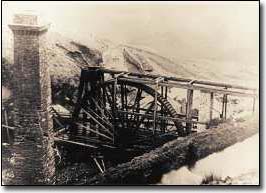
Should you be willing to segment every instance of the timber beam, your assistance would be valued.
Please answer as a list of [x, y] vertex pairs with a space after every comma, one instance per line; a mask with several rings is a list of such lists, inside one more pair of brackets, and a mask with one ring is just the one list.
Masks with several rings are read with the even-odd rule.
[[[236, 91], [225, 89], [219, 89], [214, 87], [195, 85], [196, 84], [195, 81], [193, 85], [192, 85], [188, 83], [184, 83], [172, 82], [168, 81], [168, 82], [163, 81], [158, 83], [160, 87], [161, 86], [174, 87], [193, 90], [198, 90], [203, 91], [209, 93], [214, 93], [231, 95], [235, 96], [248, 97], [257, 97], [257, 95], [253, 93], [242, 92], [240, 91]], [[153, 80], [144, 79], [136, 78], [128, 78], [130, 77], [124, 78], [122, 77], [118, 79], [120, 79], [124, 81], [128, 81], [133, 82], [147, 84], [152, 85], [156, 85], [156, 82]]]
[[257, 91], [255, 90], [257, 89], [248, 87], [237, 85], [224, 83], [220, 83], [211, 81], [203, 80], [196, 80], [185, 78], [178, 77], [166, 76], [151, 74], [146, 74], [131, 72], [122, 71], [118, 71], [107, 69], [102, 67], [98, 68], [104, 73], [115, 74], [119, 74], [124, 73], [130, 76], [138, 77], [155, 79], [160, 77], [170, 81], [184, 82], [188, 83], [192, 81], [193, 81], [194, 84], [206, 85], [211, 86], [227, 88], [236, 89], [246, 90], [250, 90]]

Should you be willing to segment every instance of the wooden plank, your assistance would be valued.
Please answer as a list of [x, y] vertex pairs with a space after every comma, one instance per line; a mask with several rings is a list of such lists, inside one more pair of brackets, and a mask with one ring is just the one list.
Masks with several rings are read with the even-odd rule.
[[102, 115], [102, 117], [96, 113], [91, 109], [87, 107], [88, 109], [88, 111], [89, 109], [92, 114], [93, 112], [93, 116], [94, 115], [102, 121], [107, 125], [112, 128], [113, 128], [113, 125], [109, 122], [107, 117], [104, 115]]
[[[194, 79], [190, 79], [178, 77], [165, 76], [159, 75], [150, 74], [146, 74], [131, 72], [130, 73], [123, 71], [116, 71], [108, 69], [102, 68], [100, 69], [105, 73], [115, 74], [128, 73], [128, 76], [136, 76], [133, 78], [138, 77], [144, 77], [154, 79], [161, 77], [167, 80], [179, 82], [190, 82]], [[253, 88], [237, 85], [225, 83], [221, 83], [212, 81], [204, 80], [194, 80], [194, 84], [199, 84], [211, 86], [231, 88], [246, 90], [255, 90], [257, 89]]]
[[[96, 109], [97, 107], [99, 111], [100, 111], [103, 118], [102, 119], [103, 121], [110, 126], [112, 126], [112, 124], [108, 121], [107, 123], [108, 118], [106, 117], [104, 113], [104, 109], [103, 108], [105, 107], [101, 108], [95, 100], [95, 99], [92, 98], [93, 101], [96, 107]], [[103, 119], [104, 117], [105, 119], [104, 121]]]
[[99, 144], [103, 144], [103, 143], [112, 145], [112, 143], [110, 142], [104, 141], [97, 139], [94, 138], [90, 136], [88, 137], [83, 136], [79, 135], [76, 135], [75, 138], [78, 138], [83, 139], [89, 142]]
[[223, 95], [222, 102], [222, 108], [221, 117], [223, 120], [224, 116], [224, 96], [226, 95]]
[[168, 89], [167, 85], [165, 88], [165, 99], [167, 99]]
[[[124, 84], [124, 89], [125, 103], [125, 108], [127, 112], [128, 110], [128, 103], [129, 105], [128, 100], [128, 94], [126, 84]], [[128, 120], [128, 117], [126, 117], [126, 120]]]
[[[192, 119], [192, 113], [193, 97], [193, 90], [189, 89], [187, 91], [187, 102], [186, 115], [186, 119], [189, 121], [193, 120]], [[190, 122], [186, 122], [186, 131], [188, 135], [191, 131], [192, 127], [192, 123]]]
[[213, 117], [213, 112], [214, 98], [214, 93], [210, 93], [210, 115], [209, 120], [211, 121]]
[[[183, 122], [194, 123], [206, 125], [207, 123], [208, 122], [203, 122], [199, 121], [189, 120], [181, 118], [177, 118], [165, 116], [161, 116], [157, 115], [156, 118], [159, 119], [167, 120], [178, 121]], [[153, 118], [153, 115], [149, 114], [137, 113], [136, 112], [134, 113], [133, 114], [141, 116], [142, 117], [141, 122], [138, 123], [141, 124], [143, 122], [144, 118]], [[118, 113], [123, 113], [132, 114], [132, 113], [133, 112], [129, 112], [118, 110]]]
[[63, 128], [54, 133], [53, 136], [56, 136], [65, 131], [68, 129], [69, 125], [65, 128]]
[[80, 83], [78, 88], [78, 92], [77, 103], [76, 102], [74, 110], [73, 114], [72, 114], [74, 119], [78, 117], [78, 114], [81, 108], [82, 97], [83, 95], [85, 85], [84, 74], [83, 76], [84, 72], [82, 70], [80, 78]]
[[101, 173], [104, 173], [103, 169], [101, 167], [96, 158], [93, 158], [93, 159]]
[[224, 109], [225, 107], [224, 113], [224, 117], [226, 120], [227, 116], [227, 108], [228, 100], [228, 96], [226, 93], [225, 98], [224, 104], [225, 103]]
[[[105, 86], [104, 88], [106, 92], [105, 91], [106, 97], [107, 98], [109, 105], [110, 103], [111, 110], [114, 111], [114, 107], [112, 101], [113, 97], [108, 94], [112, 94], [111, 89], [110, 90], [109, 86]], [[108, 111], [108, 113], [112, 119], [114, 119], [112, 114], [106, 109], [106, 106], [105, 109], [107, 113]]]
[[255, 111], [256, 97], [253, 97], [253, 105], [252, 109], [253, 115]]
[[125, 96], [124, 98], [125, 92], [124, 85], [123, 82], [120, 86], [121, 90], [121, 106], [123, 111], [125, 107], [125, 100], [124, 102]]
[[[156, 123], [157, 109], [158, 104], [157, 103], [157, 97], [158, 93], [157, 95], [157, 89], [155, 89], [154, 104], [153, 120], [153, 133], [155, 136], [156, 128]], [[158, 87], [157, 85], [156, 88]]]
[[[9, 129], [10, 128], [6, 127], [7, 137], [8, 143], [12, 142], [11, 141], [11, 139]], [[8, 126], [8, 120], [7, 111], [5, 108], [4, 113], [4, 117], [6, 126]]]
[[102, 158], [101, 160], [104, 172], [106, 170], [104, 160]]
[[[159, 83], [159, 86], [169, 86], [186, 89], [197, 90], [198, 90], [211, 93], [212, 92], [220, 94], [226, 94], [235, 96], [248, 97], [256, 97], [256, 95], [252, 93], [246, 93], [238, 91], [232, 91], [224, 89], [220, 89], [209, 87], [202, 86], [196, 85], [192, 85], [181, 83], [171, 82], [167, 82], [163, 81]], [[119, 78], [124, 81], [129, 81], [139, 83], [154, 85], [157, 84], [152, 80], [144, 80], [136, 78], [132, 79], [128, 78]]]
[[[140, 104], [142, 92], [143, 92], [142, 89], [138, 88], [138, 89], [135, 99], [134, 104], [131, 109], [132, 109], [132, 112], [135, 113], [133, 112], [139, 113], [140, 111]], [[139, 117], [137, 116], [135, 116], [135, 114], [131, 114], [131, 118], [130, 121], [134, 123], [133, 124], [137, 121], [139, 121]], [[130, 126], [132, 126], [131, 124]]]
[[[148, 115], [148, 114], [152, 109], [154, 107], [154, 103], [152, 102], [146, 111], [145, 114], [138, 113], [136, 113], [136, 112], [132, 114], [136, 115], [144, 115], [144, 116], [141, 117], [143, 118], [139, 119], [138, 118], [138, 122], [135, 129], [137, 130], [143, 122], [145, 118], [145, 115], [147, 115]], [[129, 112], [122, 112], [125, 113], [131, 113]], [[118, 112], [120, 112], [119, 110]]]
[[98, 148], [98, 147], [91, 145], [78, 142], [67, 140], [61, 139], [57, 137], [54, 137], [54, 141], [59, 142], [63, 142], [73, 144], [82, 146], [87, 147], [94, 148]]
[[225, 94], [223, 95], [222, 106], [222, 119], [226, 119], [227, 115], [227, 94]]
[[103, 137], [109, 139], [113, 141], [114, 140], [110, 137], [109, 137], [106, 135], [94, 130], [79, 123], [76, 123], [77, 125], [90, 131]]
[[1, 126], [8, 129], [13, 130], [15, 130], [15, 127], [7, 126], [9, 125], [4, 125], [2, 124]]
[[154, 81], [156, 82], [155, 89], [154, 103], [154, 107], [153, 120], [153, 134], [155, 135], [157, 125], [156, 120], [157, 113], [158, 103], [157, 105], [158, 96], [159, 82], [161, 82], [163, 79], [160, 77], [159, 77]]
[[95, 118], [88, 112], [83, 108], [82, 107], [82, 111], [85, 113], [92, 119], [103, 129], [108, 133], [111, 135], [113, 135], [113, 133], [112, 133], [104, 126]]

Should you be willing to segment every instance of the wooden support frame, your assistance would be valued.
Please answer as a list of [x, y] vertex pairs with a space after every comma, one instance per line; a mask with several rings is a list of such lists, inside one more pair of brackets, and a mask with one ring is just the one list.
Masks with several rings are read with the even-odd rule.
[[[99, 105], [95, 100], [95, 99], [92, 98], [92, 100], [94, 103], [96, 107], [101, 113], [102, 118], [104, 118], [105, 120], [105, 121], [109, 126], [110, 125], [112, 124], [109, 122], [107, 123], [106, 121], [107, 120], [109, 119], [105, 116], [104, 112], [105, 108], [104, 110], [105, 107], [103, 105], [103, 110]], [[108, 110], [109, 115], [111, 115], [109, 112]]]
[[[186, 119], [189, 121], [193, 120], [192, 119], [192, 114], [193, 98], [193, 90], [189, 89], [187, 91], [187, 99], [186, 114]], [[192, 124], [191, 122], [186, 122], [186, 134], [192, 133], [191, 132], [192, 128]]]
[[153, 120], [153, 135], [155, 135], [156, 131], [157, 124], [156, 123], [157, 110], [158, 106], [157, 102], [158, 96], [159, 82], [163, 81], [163, 78], [160, 77], [156, 79], [155, 82], [156, 82], [155, 89], [154, 103], [154, 107]]
[[[147, 109], [145, 113], [146, 114], [136, 113], [133, 114], [137, 115], [147, 115], [147, 117], [150, 115], [148, 113], [152, 111], [152, 107], [153, 108], [155, 104], [154, 105], [154, 100]], [[143, 122], [146, 117], [144, 116], [140, 119], [138, 119], [139, 121], [137, 125], [136, 126], [136, 131], [140, 126], [142, 122]], [[124, 113], [131, 113], [129, 112], [121, 112]], [[148, 118], [150, 118], [154, 116], [152, 116]]]
[[[165, 86], [169, 87], [169, 86], [186, 89], [194, 90], [198, 90], [209, 93], [214, 92], [214, 93], [225, 94], [236, 96], [247, 97], [255, 97], [258, 96], [253, 93], [247, 93], [239, 91], [222, 89], [218, 89], [214, 87], [210, 87], [197, 85], [192, 85], [185, 83], [172, 82], [168, 81], [168, 82], [163, 81], [159, 83], [159, 86]], [[129, 81], [133, 82], [147, 84], [154, 85], [157, 83], [153, 80], [148, 80], [137, 78], [132, 78], [126, 77], [128, 78], [121, 77], [120, 79], [124, 81]], [[196, 80], [194, 83], [195, 84]]]
[[54, 137], [54, 141], [57, 142], [61, 142], [77, 145], [87, 147], [95, 149], [99, 148], [98, 147], [93, 145], [86, 144], [73, 141], [69, 140], [65, 140], [58, 137]]
[[100, 165], [96, 158], [93, 158], [93, 159], [101, 173], [104, 173], [104, 170]]
[[[92, 102], [88, 101], [88, 96], [86, 96], [86, 88], [82, 87], [82, 82], [80, 85], [85, 91], [85, 95], [80, 92], [79, 96], [86, 99], [85, 103], [81, 103], [79, 107], [79, 112], [83, 110], [82, 106], [85, 108], [87, 117], [95, 122], [99, 128], [93, 128], [95, 133], [105, 135], [108, 137], [112, 138], [112, 141], [115, 145], [115, 137], [119, 136], [119, 129], [128, 128], [136, 129], [147, 128], [150, 133], [156, 134], [163, 133], [171, 127], [170, 124], [175, 123], [180, 135], [184, 136], [191, 133], [193, 124], [207, 124], [207, 122], [200, 122], [192, 116], [193, 104], [193, 96], [194, 90], [199, 90], [210, 94], [210, 109], [209, 116], [211, 121], [213, 117], [213, 103], [214, 93], [222, 94], [224, 95], [222, 111], [223, 118], [227, 116], [227, 96], [231, 95], [257, 98], [255, 92], [250, 93], [248, 88], [232, 85], [226, 85], [207, 81], [201, 81], [190, 79], [186, 79], [161, 76], [145, 74], [131, 73], [119, 71], [110, 71], [109, 73], [113, 75], [113, 79], [103, 82], [99, 88], [105, 95], [103, 99], [111, 104], [106, 104], [107, 108], [103, 110], [102, 105], [98, 101], [98, 100], [102, 103], [102, 93], [97, 90], [98, 86], [94, 87], [95, 93], [94, 108], [89, 109], [84, 106], [91, 104]], [[173, 110], [163, 109], [162, 105], [160, 109], [160, 104], [167, 99], [168, 90], [173, 87], [187, 89], [187, 96], [186, 113], [184, 113], [184, 117], [176, 115]], [[132, 90], [141, 96], [142, 90], [131, 89], [134, 85], [138, 88], [142, 88], [145, 92], [144, 85], [153, 91], [151, 87], [155, 86], [155, 88], [151, 95], [153, 104], [148, 109], [144, 109], [148, 106], [139, 106], [139, 104], [132, 104], [132, 99], [135, 98], [135, 102], [139, 103], [132, 93]], [[103, 111], [107, 109], [110, 111], [108, 111], [113, 117], [111, 118]], [[146, 99], [148, 100], [142, 101], [141, 105], [149, 102], [150, 98]], [[121, 109], [119, 104], [120, 100], [119, 99], [121, 93]], [[118, 112], [121, 110], [126, 113], [121, 114]], [[162, 130], [157, 128], [160, 123]], [[85, 77], [85, 85], [87, 80], [91, 80]], [[115, 128], [119, 128], [115, 135]], [[167, 103], [167, 107], [172, 105]], [[86, 124], [82, 125], [87, 128]], [[84, 76], [83, 78], [83, 86], [84, 84]], [[185, 127], [181, 123], [185, 123]], [[167, 127], [163, 127], [166, 123]], [[111, 129], [110, 125], [114, 125]], [[104, 74], [107, 71], [103, 70]], [[98, 94], [100, 97], [96, 98]], [[76, 119], [78, 123], [78, 116]], [[142, 114], [144, 110], [144, 115]], [[172, 114], [167, 116], [167, 114]], [[94, 113], [95, 110], [96, 116]]]
[[165, 96], [164, 96], [167, 101], [168, 93], [168, 88], [169, 87], [165, 86]]
[[158, 106], [157, 101], [157, 94], [158, 96], [157, 92], [155, 92], [154, 103], [155, 105], [154, 106], [153, 121], [153, 135], [155, 135], [156, 129], [157, 124], [156, 123], [157, 107]]
[[[140, 107], [140, 103], [141, 97], [143, 90], [139, 88], [138, 88], [134, 102], [133, 106], [132, 107], [132, 112], [134, 113], [136, 113], [134, 112], [139, 113], [140, 109], [141, 109]], [[136, 122], [135, 121], [139, 118], [136, 116], [133, 115], [135, 114], [131, 114], [130, 121]], [[129, 126], [132, 127], [132, 125]]]
[[7, 126], [9, 125], [4, 125], [2, 124], [1, 126], [8, 129], [13, 130], [15, 130], [15, 127]]
[[106, 169], [104, 161], [104, 159], [101, 159], [101, 162], [103, 167], [103, 171], [107, 170]]
[[214, 106], [213, 108], [214, 104], [214, 94], [212, 91], [210, 94], [210, 109], [209, 120], [210, 122], [213, 118], [213, 110]]
[[224, 104], [225, 102], [224, 109], [225, 107], [224, 114], [224, 118], [226, 121], [227, 117], [227, 113], [228, 101], [228, 96], [229, 95], [225, 94], [225, 99]]
[[85, 112], [87, 113], [83, 112], [87, 115], [88, 111], [92, 114], [91, 116], [93, 116], [93, 114], [96, 118], [94, 118], [98, 121], [94, 121], [97, 123], [98, 123], [102, 124], [96, 119], [97, 118], [100, 119], [104, 124], [105, 124], [111, 128], [113, 128], [113, 125], [109, 122], [107, 118], [105, 119], [104, 120], [105, 117], [104, 116], [102, 117], [93, 111], [92, 109], [88, 108], [86, 109], [89, 110]]
[[106, 135], [94, 130], [79, 123], [76, 123], [77, 125], [83, 128], [87, 129], [92, 132], [98, 135], [103, 137], [112, 141], [113, 139], [110, 137]]
[[256, 98], [257, 97], [253, 97], [253, 102], [252, 111], [253, 115], [255, 112]]
[[222, 104], [222, 109], [221, 118], [225, 120], [226, 120], [227, 116], [227, 109], [228, 95], [226, 94], [223, 95]]
[[[166, 116], [162, 116], [158, 115], [157, 116], [156, 115], [157, 119], [170, 120], [174, 121], [178, 121], [186, 123], [186, 122], [191, 123], [193, 123], [205, 125], [207, 124], [207, 122], [197, 121], [192, 120], [194, 119], [194, 118], [190, 120], [188, 120], [185, 118], [178, 118]], [[136, 115], [140, 116], [141, 117], [143, 118], [141, 119], [149, 118], [153, 118], [153, 115], [151, 114], [144, 113], [146, 114], [140, 113], [134, 113]], [[133, 113], [129, 112], [123, 111], [118, 110], [118, 113], [124, 113], [133, 114]], [[153, 102], [151, 106], [152, 108], [153, 104]], [[150, 109], [147, 110], [151, 111]], [[144, 120], [140, 121], [143, 122], [143, 121]]]
[[6, 127], [5, 126], [6, 130], [8, 143], [11, 143], [11, 139], [9, 129], [12, 128], [8, 126], [8, 118], [7, 111], [8, 110], [4, 109], [4, 116]]
[[193, 81], [194, 84], [197, 84], [211, 86], [227, 88], [232, 89], [230, 88], [234, 89], [249, 90], [256, 91], [256, 89], [248, 87], [237, 85], [224, 83], [220, 83], [211, 81], [203, 80], [195, 80], [186, 78], [176, 77], [166, 76], [150, 74], [146, 74], [131, 72], [120, 71], [116, 71], [104, 68], [101, 68], [101, 71], [105, 73], [114, 74], [127, 73], [128, 76], [134, 76], [134, 78], [140, 77], [147, 78], [155, 79], [159, 77], [161, 77], [165, 79], [166, 80], [178, 82], [184, 82], [188, 83], [192, 81]]
[[82, 111], [88, 115], [89, 117], [90, 118], [94, 121], [105, 131], [112, 136], [115, 135], [108, 130], [110, 129], [108, 129], [103, 125], [95, 118], [88, 112], [84, 109], [82, 107]]

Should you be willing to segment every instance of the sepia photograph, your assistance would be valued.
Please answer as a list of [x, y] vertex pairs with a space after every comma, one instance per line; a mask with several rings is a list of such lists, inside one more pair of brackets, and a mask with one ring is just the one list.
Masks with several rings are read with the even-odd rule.
[[260, 63], [259, 56], [260, 1], [208, 1], [136, 2], [56, 1], [1, 1], [1, 37], [1, 178], [1, 186], [35, 185], [62, 186], [175, 186], [260, 186]]

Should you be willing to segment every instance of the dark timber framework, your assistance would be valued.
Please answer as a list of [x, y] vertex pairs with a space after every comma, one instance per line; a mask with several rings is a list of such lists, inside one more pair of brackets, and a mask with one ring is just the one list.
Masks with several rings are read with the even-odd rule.
[[[213, 117], [213, 107], [214, 93], [223, 94], [221, 119], [226, 119], [227, 113], [227, 109], [228, 95], [233, 95], [245, 97], [252, 97], [256, 99], [255, 89], [234, 85], [224, 84], [208, 81], [204, 81], [148, 74], [132, 73], [121, 71], [116, 71], [105, 69], [101, 67], [91, 67], [81, 71], [80, 82], [76, 101], [71, 102], [74, 108], [70, 124], [66, 126], [55, 135], [55, 140], [58, 141], [87, 147], [93, 149], [95, 162], [101, 171], [105, 171], [96, 158], [99, 152], [109, 151], [115, 149], [137, 149], [144, 152], [179, 136], [184, 136], [188, 135], [195, 130], [197, 124], [208, 124], [208, 122], [201, 122], [198, 118], [198, 114], [193, 113], [193, 94], [194, 90], [199, 90], [210, 93], [210, 121]], [[169, 87], [175, 87], [187, 90], [187, 95], [186, 114], [177, 113], [168, 100]]]

